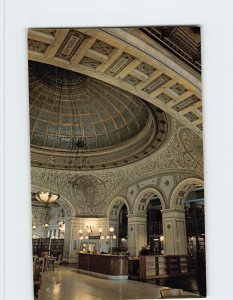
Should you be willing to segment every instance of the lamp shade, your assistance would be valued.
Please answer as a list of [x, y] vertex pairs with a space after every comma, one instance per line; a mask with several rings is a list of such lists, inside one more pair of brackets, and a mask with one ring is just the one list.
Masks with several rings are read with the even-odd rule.
[[37, 192], [35, 196], [35, 197], [38, 201], [43, 202], [49, 204], [47, 203], [51, 203], [55, 202], [59, 199], [60, 195], [52, 192]]

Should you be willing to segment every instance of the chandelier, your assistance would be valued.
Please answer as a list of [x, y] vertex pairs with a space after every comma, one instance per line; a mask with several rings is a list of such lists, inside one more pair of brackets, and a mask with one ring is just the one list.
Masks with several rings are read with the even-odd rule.
[[35, 196], [35, 198], [39, 201], [44, 203], [48, 205], [49, 203], [53, 203], [57, 201], [59, 199], [60, 195], [58, 193], [48, 192], [37, 192]]

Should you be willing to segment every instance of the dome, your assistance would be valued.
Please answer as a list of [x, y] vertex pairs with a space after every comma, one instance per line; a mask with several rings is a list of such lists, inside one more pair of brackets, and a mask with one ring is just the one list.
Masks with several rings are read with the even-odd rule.
[[[147, 137], [150, 144], [157, 138], [157, 143], [160, 143], [165, 138], [166, 132], [166, 119], [165, 115], [161, 110], [159, 113], [138, 97], [111, 85], [90, 77], [79, 73], [49, 65], [35, 62], [29, 62], [29, 70], [30, 125], [31, 146], [35, 153], [34, 157], [43, 161], [42, 156], [56, 156], [59, 152], [63, 159], [63, 165], [65, 156], [74, 156], [79, 142], [82, 141], [86, 145], [82, 150], [85, 156], [90, 156], [92, 160], [97, 156], [107, 155], [108, 159], [102, 159], [104, 165], [108, 163], [109, 158], [113, 164], [120, 160], [129, 161], [129, 154], [127, 150], [128, 145], [131, 153], [133, 146], [135, 155], [146, 150], [141, 147], [135, 147], [140, 138], [141, 142]], [[116, 150], [120, 156], [116, 159], [113, 154]], [[72, 157], [69, 165], [73, 164]], [[93, 160], [93, 166], [97, 164]], [[158, 137], [158, 134], [163, 136]], [[158, 118], [160, 121], [158, 125]]]

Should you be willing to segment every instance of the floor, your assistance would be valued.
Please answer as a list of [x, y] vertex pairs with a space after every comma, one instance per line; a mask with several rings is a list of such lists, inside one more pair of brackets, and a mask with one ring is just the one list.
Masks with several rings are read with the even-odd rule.
[[[130, 280], [116, 280], [102, 279], [77, 273], [76, 269], [65, 267], [61, 267], [59, 271], [48, 271], [42, 273], [42, 281], [38, 300], [103, 300], [132, 299], [156, 299], [160, 298], [160, 292], [161, 286]], [[185, 291], [185, 295], [190, 295], [191, 299], [193, 294]]]
[[155, 279], [151, 280], [147, 280], [148, 283], [157, 285], [162, 286], [167, 286], [171, 288], [181, 288], [185, 290], [197, 294], [195, 295], [200, 295], [200, 297], [206, 297], [206, 277], [202, 274], [196, 274], [198, 275], [193, 275], [167, 278]]

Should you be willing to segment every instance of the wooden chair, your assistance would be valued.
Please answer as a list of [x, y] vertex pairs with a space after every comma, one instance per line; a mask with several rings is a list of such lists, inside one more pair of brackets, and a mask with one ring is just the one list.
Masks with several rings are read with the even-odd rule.
[[178, 298], [183, 296], [184, 294], [183, 295], [183, 290], [181, 289], [176, 289], [170, 288], [172, 289], [168, 288], [170, 289], [165, 288], [167, 289], [162, 289], [160, 290], [161, 298], [165, 298], [163, 299], [170, 298]]
[[40, 275], [41, 269], [41, 263], [38, 258], [35, 258], [33, 264], [33, 275], [34, 291], [34, 299], [37, 299], [38, 297], [38, 292], [40, 288], [41, 284], [41, 273]]
[[47, 271], [54, 271], [55, 267], [56, 259], [55, 257], [46, 257], [45, 260], [45, 265], [44, 270]]
[[60, 266], [62, 261], [62, 255], [58, 255], [58, 257], [56, 261], [55, 262], [55, 267], [57, 270], [58, 272], [60, 270]]

